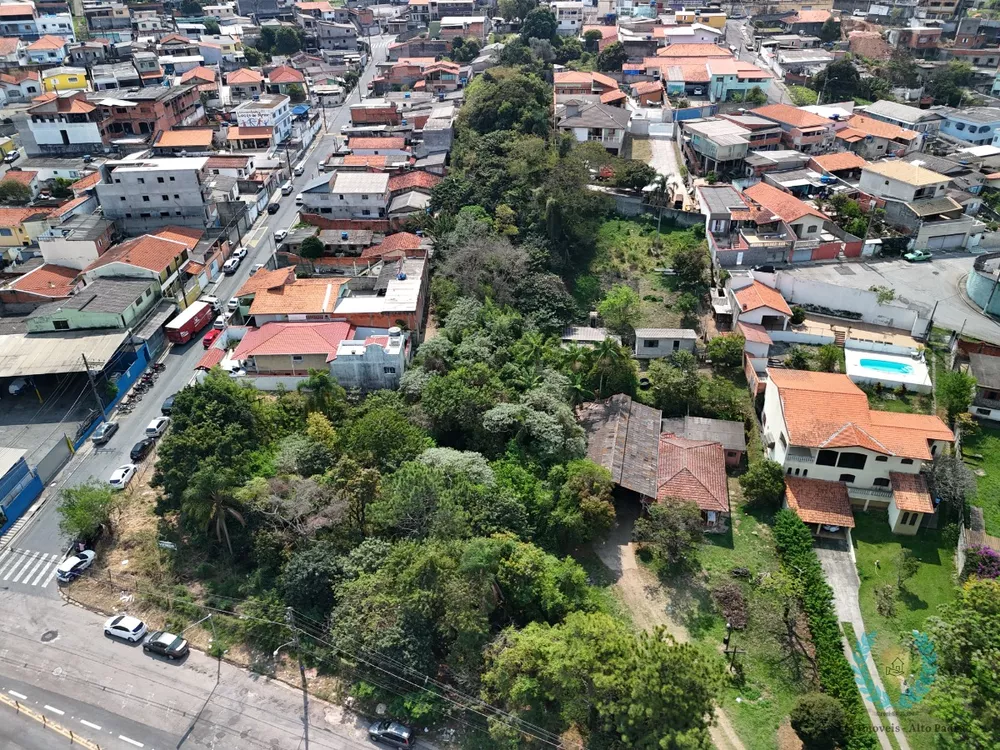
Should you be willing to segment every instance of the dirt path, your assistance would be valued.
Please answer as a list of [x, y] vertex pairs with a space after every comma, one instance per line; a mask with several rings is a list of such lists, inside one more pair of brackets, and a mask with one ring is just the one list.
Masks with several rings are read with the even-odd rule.
[[[618, 507], [618, 523], [605, 539], [594, 544], [595, 552], [616, 578], [614, 589], [631, 614], [634, 622], [646, 631], [662, 625], [678, 642], [688, 642], [690, 637], [685, 627], [674, 619], [672, 602], [662, 587], [651, 572], [638, 564], [635, 554], [635, 546], [631, 541], [632, 528], [636, 519], [635, 513], [630, 515], [624, 507]], [[715, 713], [715, 724], [709, 728], [714, 746], [720, 750], [746, 750], [727, 716], [717, 707]]]

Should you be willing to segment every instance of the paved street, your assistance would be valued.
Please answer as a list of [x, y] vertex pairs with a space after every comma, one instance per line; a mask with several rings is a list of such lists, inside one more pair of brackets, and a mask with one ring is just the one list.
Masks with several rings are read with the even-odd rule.
[[[103, 635], [103, 617], [61, 602], [0, 591], [0, 610], [5, 614], [0, 629], [0, 691], [109, 750], [144, 748], [148, 750], [240, 750], [305, 748], [301, 692], [194, 651], [179, 663], [148, 656], [139, 646], [111, 640]], [[310, 699], [308, 747], [317, 750], [349, 750], [369, 747], [364, 724], [336, 707]], [[0, 703], [0, 747], [50, 748], [69, 743], [53, 732], [47, 743], [21, 734], [22, 721], [10, 722], [13, 712]]]
[[[766, 70], [769, 70], [758, 61], [753, 45], [753, 33], [749, 18], [745, 17], [741, 19], [731, 19], [727, 21], [725, 29], [726, 43], [733, 48], [738, 59], [757, 65]], [[793, 104], [792, 100], [782, 81], [776, 77], [771, 80], [767, 90], [768, 102]], [[741, 11], [746, 14], [745, 6]]]
[[[83, 483], [91, 479], [104, 483], [116, 467], [128, 462], [129, 449], [143, 437], [145, 426], [159, 414], [162, 402], [190, 382], [196, 365], [205, 352], [199, 337], [185, 345], [171, 347], [163, 360], [166, 367], [131, 414], [111, 416], [121, 427], [106, 446], [96, 448], [88, 441], [55, 478], [40, 498], [41, 504], [19, 532], [0, 541], [0, 590], [16, 591], [53, 598], [58, 596], [53, 575], [70, 542], [59, 532], [55, 498], [61, 489]], [[374, 76], [375, 68], [371, 63], [364, 73], [355, 91], [342, 106], [327, 111], [327, 137], [317, 137], [307, 154], [305, 174], [293, 179], [294, 192], [281, 198], [281, 210], [275, 215], [263, 214], [244, 239], [249, 251], [236, 274], [225, 276], [208, 292], [225, 301], [246, 281], [254, 264], [267, 262], [275, 250], [272, 232], [295, 224], [298, 212], [294, 204], [295, 194], [317, 175], [319, 165], [336, 147], [335, 134], [350, 121], [350, 104], [358, 102], [362, 93], [368, 95], [367, 84]], [[388, 46], [395, 37], [383, 35], [372, 38], [374, 61], [386, 60]], [[149, 456], [140, 468], [146, 476], [153, 471], [154, 458]]]

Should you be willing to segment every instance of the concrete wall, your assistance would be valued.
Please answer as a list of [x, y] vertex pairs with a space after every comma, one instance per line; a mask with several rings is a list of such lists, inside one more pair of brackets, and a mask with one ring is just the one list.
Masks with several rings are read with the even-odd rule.
[[821, 345], [833, 343], [835, 338], [832, 333], [828, 334], [825, 332], [805, 330], [795, 330], [791, 328], [784, 330], [775, 330], [768, 332], [774, 342], [782, 342], [813, 345]]
[[851, 336], [846, 339], [845, 344], [845, 348], [905, 356], [909, 356], [916, 351], [914, 348], [880, 341], [868, 340]]
[[917, 311], [901, 306], [880, 304], [876, 293], [865, 290], [848, 288], [817, 280], [806, 279], [793, 274], [780, 271], [773, 276], [774, 282], [769, 281], [763, 276], [759, 277], [766, 283], [773, 283], [790, 304], [808, 304], [827, 308], [831, 310], [842, 310], [861, 314], [861, 320], [866, 323], [911, 331], [919, 316]]
[[995, 280], [984, 270], [980, 270], [984, 262], [1000, 255], [996, 253], [992, 253], [987, 256], [979, 256], [976, 260], [974, 270], [966, 277], [966, 290], [970, 298], [981, 310], [985, 308], [987, 313], [1000, 316], [1000, 287], [994, 294]]

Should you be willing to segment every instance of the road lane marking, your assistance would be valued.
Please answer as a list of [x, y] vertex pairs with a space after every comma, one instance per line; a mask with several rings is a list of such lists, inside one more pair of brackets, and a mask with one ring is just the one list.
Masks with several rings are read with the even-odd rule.
[[[47, 554], [42, 554], [32, 569], [25, 575], [24, 579], [24, 583], [28, 585], [28, 581], [35, 573], [38, 568], [43, 562], [47, 560], [48, 556]], [[13, 580], [17, 583], [17, 577]]]
[[9, 548], [0, 553], [0, 569], [1, 574], [6, 566], [13, 558], [9, 559], [8, 558], [6, 562], [2, 562], [11, 554], [11, 550]]
[[65, 714], [65, 711], [59, 709], [46, 704], [44, 708], [57, 714], [61, 716]]
[[90, 722], [80, 718], [80, 723], [89, 728], [96, 730], [101, 730], [102, 727]]
[[28, 554], [24, 553], [25, 566], [18, 568], [18, 563], [11, 567], [11, 568], [5, 576], [3, 580], [7, 580], [17, 569], [18, 571], [17, 577], [13, 580], [16, 581], [24, 571], [30, 565], [33, 560]]
[[14, 552], [1, 569], [0, 567], [0, 572], [7, 571], [4, 580], [7, 580], [17, 567], [21, 559], [20, 555], [22, 554], [20, 550], [14, 550]]
[[48, 586], [56, 574], [58, 566], [52, 568], [51, 572], [42, 585], [43, 588]]
[[54, 563], [57, 558], [57, 556], [53, 554], [52, 556], [52, 560], [46, 563], [46, 564], [40, 571], [34, 580], [31, 584], [33, 586], [37, 586], [42, 577], [43, 577], [50, 566]]
[[119, 735], [118, 738], [135, 746], [140, 748], [145, 747], [143, 743], [136, 741], [123, 735]]
[[16, 698], [23, 700], [27, 700], [27, 696], [17, 692], [13, 690], [7, 690], [8, 693]]

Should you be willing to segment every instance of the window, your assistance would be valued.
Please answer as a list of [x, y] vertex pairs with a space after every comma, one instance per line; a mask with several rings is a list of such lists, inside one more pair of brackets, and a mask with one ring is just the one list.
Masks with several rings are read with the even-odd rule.
[[362, 194], [364, 195], [361, 196], [362, 200], [369, 200], [369, 195]]
[[371, 211], [368, 209], [363, 209], [362, 211], [362, 215], [365, 216], [369, 216], [371, 215]]
[[13, 231], [7, 228], [0, 228], [0, 236], [8, 237], [13, 235]]
[[169, 217], [169, 212], [165, 211], [161, 211], [160, 213], [160, 217], [163, 218]]
[[904, 512], [902, 515], [901, 521], [900, 525], [908, 525], [909, 523], [910, 515], [912, 515], [908, 512]]
[[880, 477], [873, 480], [873, 486], [878, 487], [888, 487], [890, 484], [890, 480], [884, 477]]
[[291, 359], [293, 363], [300, 363], [304, 360], [302, 355], [293, 355], [292, 354]]
[[814, 233], [817, 229], [816, 225], [811, 225], [806, 229], [807, 233]]
[[169, 177], [169, 181], [175, 181], [175, 177], [171, 176]]
[[395, 374], [396, 372], [396, 368], [394, 367], [385, 367], [383, 368], [384, 374]]
[[887, 456], [877, 456], [875, 460], [877, 461], [875, 462], [885, 462], [889, 461]]
[[836, 466], [838, 455], [836, 451], [828, 450], [819, 450], [815, 464], [825, 466]]
[[143, 298], [141, 294], [135, 301], [133, 304], [137, 306], [141, 305]]
[[163, 201], [168, 201], [169, 199], [169, 195], [163, 195], [161, 196]]
[[148, 202], [150, 201], [150, 197], [145, 195], [143, 196], [142, 197], [144, 202]]
[[901, 464], [906, 465], [911, 465], [914, 463], [913, 459], [908, 458], [904, 458], [901, 460]]
[[69, 330], [69, 322], [66, 320], [53, 320], [53, 328], [56, 330]]
[[788, 448], [788, 444], [786, 439], [783, 433], [779, 434], [779, 440], [782, 446], [782, 448], [786, 449]]
[[990, 415], [991, 411], [990, 409], [982, 408], [977, 408], [976, 413], [980, 415], [984, 415], [986, 416]]
[[921, 514], [913, 512], [910, 517], [908, 525], [913, 526], [917, 524], [920, 518]]
[[855, 475], [851, 474], [841, 474], [838, 481], [846, 483], [853, 483], [855, 480]]
[[157, 177], [157, 182], [160, 183], [164, 183], [164, 178], [162, 177]]
[[144, 178], [138, 178], [138, 183], [140, 184], [144, 184]]
[[644, 347], [649, 348], [658, 348], [659, 344], [659, 341], [655, 339], [644, 339]]
[[960, 131], [964, 131], [965, 129], [965, 124], [960, 122], [956, 124], [956, 129]]
[[844, 452], [840, 454], [837, 465], [839, 467], [860, 470], [864, 470], [867, 460], [867, 456], [863, 454]]
[[675, 340], [672, 347], [674, 351], [678, 351], [680, 347], [680, 341]]

